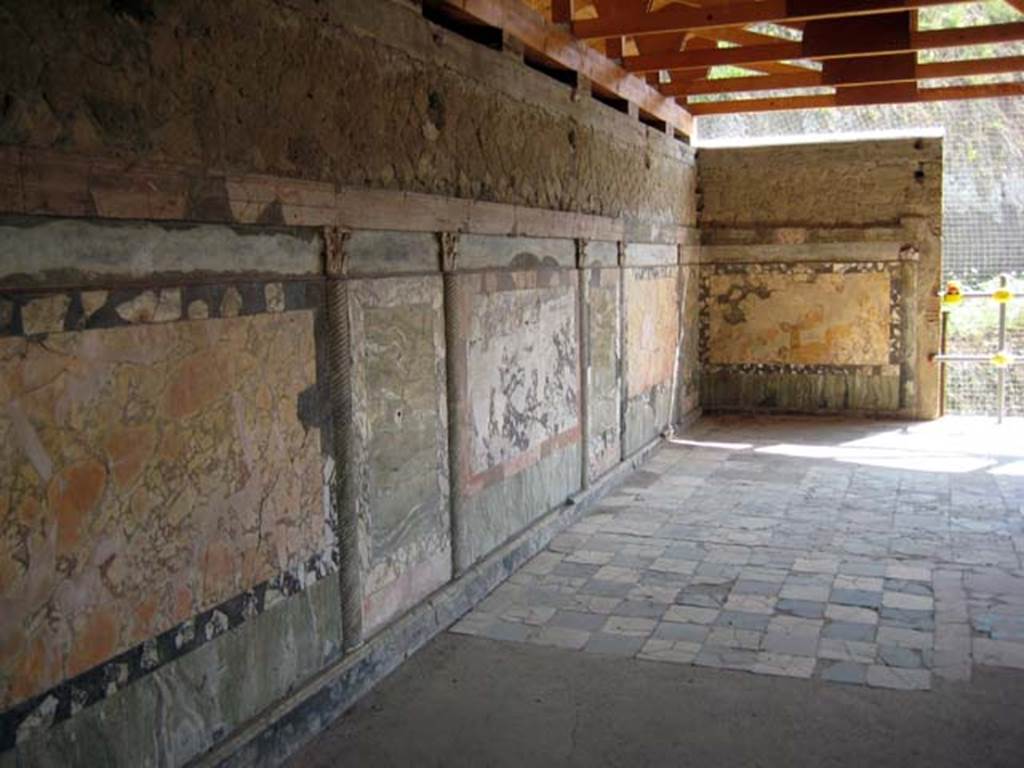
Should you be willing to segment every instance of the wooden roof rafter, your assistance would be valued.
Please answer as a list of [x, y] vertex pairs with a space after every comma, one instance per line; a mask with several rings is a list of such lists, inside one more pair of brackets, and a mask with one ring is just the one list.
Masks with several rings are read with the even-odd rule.
[[[561, 66], [579, 73], [601, 89], [631, 104], [663, 122], [668, 129], [692, 136], [693, 124], [691, 115], [672, 98], [665, 95], [647, 83], [644, 78], [624, 70], [620, 64], [609, 59], [573, 35], [568, 24], [549, 20], [533, 8], [518, 0], [443, 0], [444, 4], [488, 26], [497, 28]], [[555, 0], [550, 7], [554, 18], [572, 18], [573, 0]]]
[[806, 59], [821, 60], [913, 52], [929, 49], [1024, 41], [1024, 22], [1009, 23], [937, 30], [913, 31], [904, 39], [896, 37], [834, 34], [814, 40], [772, 43], [754, 46], [743, 46], [686, 53], [642, 55], [628, 58], [624, 61], [625, 69], [634, 72], [697, 69], [713, 66], [738, 66], [783, 60]]
[[[1019, 95], [1024, 91], [1024, 57], [1012, 49], [1002, 56], [964, 59], [965, 50], [952, 61], [919, 61], [918, 52], [1024, 41], [1024, 17], [1017, 21], [954, 28], [918, 29], [918, 13], [937, 6], [966, 5], [975, 0], [659, 0], [445, 0], [472, 15], [503, 29], [561, 64], [591, 78], [598, 90], [634, 104], [636, 109], [689, 133], [690, 115]], [[543, 31], [531, 23], [524, 32], [513, 6], [530, 13], [527, 3], [550, 17]], [[1024, 0], [1004, 1], [1024, 14]], [[658, 97], [684, 111], [669, 113]]]
[[825, 2], [818, 0], [739, 0], [705, 7], [692, 4], [676, 4], [651, 13], [638, 13], [631, 6], [604, 19], [600, 18], [574, 21], [571, 28], [579, 39], [596, 39], [624, 35], [636, 36], [672, 32], [692, 32], [719, 27], [742, 27], [759, 22], [771, 22], [784, 24], [900, 12], [935, 6], [970, 2], [973, 0], [832, 0]]

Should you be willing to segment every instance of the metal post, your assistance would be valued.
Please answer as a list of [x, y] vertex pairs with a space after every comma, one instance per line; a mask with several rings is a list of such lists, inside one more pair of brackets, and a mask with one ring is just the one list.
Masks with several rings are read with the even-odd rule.
[[[1005, 366], [1000, 366], [997, 370], [997, 398], [998, 404], [997, 423], [1002, 424], [1005, 412], [1005, 380], [1006, 370]], [[1007, 302], [1000, 302], [999, 310], [998, 349], [1000, 353], [1006, 354], [1006, 326]], [[1006, 288], [1008, 283], [1007, 277], [1004, 273], [1000, 278], [1000, 288]]]
[[[940, 416], [944, 416], [946, 411], [947, 367], [945, 360], [940, 360]], [[943, 310], [941, 318], [940, 354], [945, 356], [948, 352], [947, 344], [948, 338], [948, 329], [949, 313]]]

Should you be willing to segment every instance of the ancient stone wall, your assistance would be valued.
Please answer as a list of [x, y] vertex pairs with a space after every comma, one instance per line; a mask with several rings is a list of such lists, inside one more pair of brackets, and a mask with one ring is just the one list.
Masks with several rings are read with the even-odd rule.
[[277, 1], [272, 0], [85, 2], [3, 0], [0, 4], [0, 144], [96, 153], [238, 173], [267, 174], [351, 186], [412, 191], [635, 219], [649, 224], [692, 225], [694, 212], [678, 191], [693, 182], [686, 147], [580, 92], [524, 66], [521, 56], [503, 55], [422, 20], [418, 5], [385, 0]]
[[0, 88], [7, 98], [0, 119], [0, 641], [0, 765], [131, 765], [275, 761], [485, 595], [637, 461], [667, 426], [695, 410], [697, 307], [692, 261], [695, 162], [687, 146], [531, 69], [506, 51], [491, 50], [425, 22], [417, 7], [391, 2], [0, 4]]
[[699, 157], [701, 220], [700, 324], [701, 402], [704, 409], [812, 412], [855, 412], [934, 418], [939, 408], [938, 370], [927, 356], [939, 350], [938, 293], [941, 273], [941, 140], [933, 137], [859, 142], [700, 149]]

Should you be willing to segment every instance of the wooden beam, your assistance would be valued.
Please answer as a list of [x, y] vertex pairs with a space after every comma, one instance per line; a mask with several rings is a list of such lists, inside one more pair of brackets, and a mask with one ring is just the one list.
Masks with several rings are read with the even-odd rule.
[[705, 78], [690, 82], [673, 82], [662, 86], [660, 90], [666, 95], [677, 96], [720, 94], [817, 87], [822, 85], [822, 72], [810, 71], [805, 73], [789, 74], [776, 74], [708, 79]]
[[832, 0], [825, 2], [818, 0], [762, 0], [726, 4], [707, 8], [686, 7], [676, 4], [653, 13], [645, 13], [642, 8], [633, 7], [602, 18], [573, 22], [573, 32], [579, 39], [595, 39], [621, 35], [637, 36], [678, 31], [694, 31], [717, 27], [740, 27], [759, 22], [793, 23], [814, 20], [894, 12], [954, 3], [964, 3], [970, 0]]
[[911, 95], [905, 83], [901, 89], [891, 85], [862, 87], [858, 93], [844, 95], [844, 90], [833, 94], [721, 101], [687, 104], [689, 112], [699, 116], [759, 112], [895, 103], [933, 102], [985, 98], [1024, 96], [1024, 83], [1002, 83], [996, 84], [919, 89]]
[[855, 85], [877, 84], [894, 82], [1024, 72], [1024, 56], [977, 59], [923, 64], [917, 64], [914, 73], [909, 77], [880, 70], [874, 73], [836, 75], [831, 72], [809, 72], [802, 74], [733, 77], [729, 78], [701, 79], [687, 83], [673, 83], [660, 87], [663, 94], [678, 96], [734, 93], [794, 89], [827, 86], [843, 87]]
[[566, 24], [571, 23], [573, 12], [573, 0], [551, 0], [551, 9], [552, 21], [557, 24]]
[[764, 62], [810, 58], [821, 60], [854, 56], [902, 53], [935, 48], [997, 43], [1024, 40], [1024, 22], [913, 32], [905, 44], [895, 40], [852, 37], [839, 39], [828, 45], [818, 42], [810, 46], [803, 42], [786, 42], [755, 46], [630, 57], [624, 60], [625, 69], [635, 72], [700, 68], [725, 65], [742, 66]]
[[[749, 31], [742, 28], [728, 27], [703, 30], [695, 34], [699, 37], [716, 41], [726, 42], [738, 45], [757, 45], [778, 42], [779, 39], [771, 36]], [[789, 73], [798, 74], [806, 72], [806, 68], [795, 65], [778, 62], [764, 62], [748, 68], [771, 74], [782, 74]]]
[[541, 53], [561, 65], [575, 71], [589, 79], [592, 83], [633, 104], [688, 136], [692, 135], [693, 123], [690, 114], [673, 100], [664, 96], [642, 79], [632, 75], [597, 51], [575, 38], [567, 29], [548, 21], [538, 13], [519, 0], [451, 0], [448, 4], [493, 27], [499, 28], [518, 38], [527, 46]]

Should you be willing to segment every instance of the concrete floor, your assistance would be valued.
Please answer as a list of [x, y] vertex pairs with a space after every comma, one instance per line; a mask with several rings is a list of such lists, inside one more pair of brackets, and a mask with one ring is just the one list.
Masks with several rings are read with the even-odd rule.
[[438, 638], [299, 755], [294, 764], [437, 765], [1023, 765], [1024, 761], [1024, 514], [1024, 425], [953, 419], [927, 424], [789, 419], [720, 419], [703, 420], [687, 437], [667, 446], [588, 517], [566, 532], [443, 637]]

